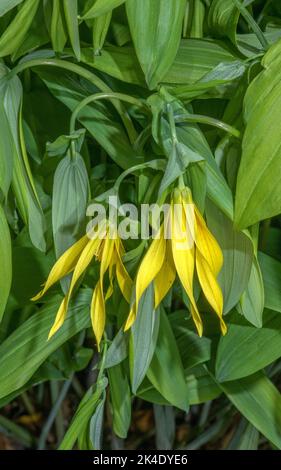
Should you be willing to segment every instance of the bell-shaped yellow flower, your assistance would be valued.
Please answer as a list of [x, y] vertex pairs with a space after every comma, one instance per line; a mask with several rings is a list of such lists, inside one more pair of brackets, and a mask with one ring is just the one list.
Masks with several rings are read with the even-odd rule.
[[227, 330], [223, 317], [223, 296], [217, 280], [217, 276], [222, 266], [223, 260], [222, 252], [217, 242], [208, 229], [204, 219], [193, 202], [191, 192], [187, 187], [182, 190], [178, 189], [174, 191], [168, 218], [169, 237], [163, 222], [157, 237], [153, 240], [140, 265], [136, 279], [136, 292], [135, 303], [131, 309], [124, 330], [130, 329], [135, 320], [140, 299], [144, 292], [151, 282], [154, 282], [155, 300], [155, 308], [157, 308], [170, 289], [174, 282], [177, 274], [182, 285], [189, 298], [191, 313], [199, 335], [203, 335], [203, 323], [195, 301], [193, 290], [193, 282], [195, 269], [203, 292], [209, 303], [220, 319], [221, 330], [224, 335]]
[[[48, 339], [52, 337], [62, 325], [66, 316], [70, 299], [76, 284], [91, 262], [94, 257], [100, 261], [100, 278], [94, 290], [91, 306], [91, 317], [93, 329], [97, 342], [98, 349], [105, 327], [105, 302], [111, 295], [113, 291], [113, 281], [115, 276], [126, 301], [130, 302], [130, 298], [132, 286], [132, 281], [123, 263], [122, 258], [124, 250], [121, 240], [118, 236], [112, 237], [112, 233], [109, 229], [108, 223], [104, 221], [96, 232], [91, 234], [91, 239], [86, 235], [79, 240], [66, 251], [57, 261], [53, 267], [43, 288], [39, 294], [32, 299], [35, 301], [41, 298], [49, 288], [69, 273], [73, 272], [69, 289], [60, 306], [53, 325], [49, 333]], [[110, 285], [104, 297], [103, 286], [104, 276], [108, 270]]]

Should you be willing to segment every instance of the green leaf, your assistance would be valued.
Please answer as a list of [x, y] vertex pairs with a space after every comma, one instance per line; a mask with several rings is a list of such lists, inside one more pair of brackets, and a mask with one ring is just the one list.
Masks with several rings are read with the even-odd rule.
[[133, 394], [134, 392], [135, 394], [146, 374], [155, 350], [159, 330], [160, 310], [154, 311], [154, 289], [151, 283], [144, 293], [139, 303], [137, 318], [132, 327], [130, 355], [131, 370], [132, 380], [131, 378]]
[[97, 18], [96, 18], [92, 21], [93, 35], [93, 43], [94, 53], [95, 55], [99, 55], [101, 50], [102, 49], [107, 35], [111, 20], [112, 15], [111, 11]]
[[191, 85], [200, 80], [221, 63], [230, 64], [238, 59], [229, 48], [223, 42], [210, 39], [182, 39], [176, 56], [174, 61], [167, 73], [162, 80], [164, 83], [171, 84]]
[[254, 257], [250, 276], [248, 285], [242, 296], [240, 300], [239, 308], [241, 309], [241, 312], [248, 321], [258, 328], [262, 328], [262, 318], [265, 304], [264, 297], [264, 288], [261, 270], [258, 261], [256, 257]]
[[[52, 218], [53, 233], [56, 256], [58, 258], [72, 245], [75, 243], [82, 234], [85, 218], [88, 200], [88, 192], [89, 184], [87, 172], [84, 161], [80, 154], [76, 152], [73, 158], [69, 155], [62, 159], [57, 168], [55, 173], [53, 191]], [[62, 286], [66, 287], [65, 282]]]
[[23, 2], [23, 0], [1, 0], [0, 11], [0, 17], [3, 16], [9, 11], [16, 6]]
[[186, 378], [189, 400], [191, 405], [196, 405], [210, 401], [215, 399], [221, 394], [221, 390], [218, 386], [210, 376], [204, 367], [199, 366], [190, 371]]
[[170, 404], [186, 411], [188, 410], [188, 405], [189, 401], [187, 388], [184, 375], [184, 371], [177, 345], [176, 341], [167, 316], [163, 310], [161, 310], [160, 323], [158, 339], [154, 355], [147, 373], [147, 377], [156, 389]]
[[76, 57], [79, 62], [80, 59], [80, 47], [79, 34], [78, 11], [78, 0], [63, 0], [63, 4], [65, 17], [68, 33], [73, 50]]
[[258, 450], [259, 438], [259, 433], [257, 429], [250, 423], [246, 420], [243, 417], [239, 424], [235, 433], [226, 449], [229, 450]]
[[245, 377], [265, 367], [281, 357], [281, 317], [279, 313], [268, 310], [265, 310], [264, 315], [263, 327], [259, 329], [249, 325], [243, 317], [233, 314], [228, 321], [228, 332], [225, 337], [221, 337], [218, 345], [216, 363], [216, 376], [219, 382], [225, 382]]
[[257, 373], [247, 378], [223, 384], [222, 387], [228, 398], [250, 423], [254, 426], [270, 441], [279, 449], [281, 448], [281, 439], [280, 435], [281, 419], [281, 395], [270, 380], [262, 373]]
[[119, 6], [126, 1], [124, 0], [90, 0], [92, 1], [87, 3], [92, 3], [93, 5], [89, 7], [88, 4], [86, 5], [88, 9], [87, 10], [83, 15], [82, 19], [84, 20], [93, 18], [101, 16], [107, 13], [113, 9]]
[[0, 261], [1, 259], [0, 268], [0, 323], [4, 312], [6, 305], [10, 290], [12, 279], [12, 259], [11, 246], [10, 231], [7, 222], [5, 214], [1, 204], [0, 205]]
[[70, 306], [67, 317], [63, 325], [53, 338], [47, 341], [48, 335], [54, 320], [61, 298], [57, 301], [50, 302], [46, 307], [42, 307], [38, 312], [26, 321], [11, 334], [0, 346], [0, 372], [2, 379], [0, 386], [0, 399], [23, 386], [32, 376], [49, 355], [57, 349], [69, 339], [75, 335], [80, 331], [88, 327], [90, 323], [89, 314], [89, 306], [91, 294], [90, 290], [83, 290], [77, 297], [74, 303]]
[[104, 411], [106, 398], [106, 394], [107, 393], [103, 392], [103, 395], [99, 403], [96, 408], [94, 413], [90, 421], [89, 430], [89, 436], [94, 450], [101, 450], [102, 448], [103, 423]]
[[231, 219], [233, 218], [233, 200], [231, 191], [226, 182], [213, 156], [209, 146], [204, 136], [199, 127], [194, 124], [188, 124], [190, 125], [177, 126], [177, 134], [179, 141], [185, 143], [189, 148], [203, 157], [206, 162], [207, 190], [207, 194], [210, 200], [218, 207]]
[[118, 47], [111, 45], [104, 46], [99, 55], [94, 55], [92, 49], [88, 48], [81, 48], [81, 61], [94, 68], [108, 74], [109, 75], [125, 82], [143, 86], [145, 85], [145, 79], [134, 50], [132, 47]]
[[265, 295], [265, 306], [269, 309], [281, 312], [281, 291], [280, 287], [281, 283], [281, 263], [273, 258], [259, 251], [258, 257], [262, 273], [264, 283]]
[[108, 373], [110, 388], [110, 395], [113, 417], [113, 429], [115, 434], [121, 438], [126, 438], [131, 421], [131, 395], [129, 383], [129, 379], [127, 375], [125, 370], [124, 363], [117, 365], [108, 369]]
[[105, 368], [107, 369], [117, 365], [125, 359], [128, 355], [129, 333], [123, 331], [122, 327], [118, 332], [114, 338], [107, 351], [105, 362]]
[[242, 156], [237, 179], [235, 218], [237, 226], [244, 228], [254, 224], [259, 221], [276, 215], [281, 212], [281, 193], [279, 189], [280, 157], [281, 159], [279, 128], [279, 122], [281, 118], [281, 89], [280, 74], [281, 40], [269, 49], [262, 62], [264, 69], [254, 80], [247, 89], [244, 105], [244, 116], [246, 127], [242, 145]]
[[233, 223], [217, 208], [212, 203], [207, 203], [206, 210], [208, 225], [218, 242], [223, 252], [224, 261], [223, 266], [218, 278], [223, 291], [224, 303], [224, 312], [227, 313], [238, 303], [243, 292], [247, 288], [252, 267], [253, 257], [253, 248], [251, 240], [243, 233], [238, 231], [233, 227]]
[[169, 315], [169, 318], [176, 340], [185, 372], [188, 373], [190, 369], [197, 365], [208, 361], [211, 357], [211, 340], [204, 336], [200, 338], [196, 332], [192, 331], [194, 328], [193, 320], [189, 317], [189, 311], [182, 311], [175, 312]]
[[16, 200], [18, 209], [24, 222], [28, 225], [30, 237], [33, 244], [43, 252], [46, 247], [44, 234], [45, 230], [45, 225], [43, 213], [36, 189], [33, 175], [30, 166], [27, 154], [23, 131], [22, 114], [22, 86], [20, 81], [17, 76], [7, 79], [6, 76], [8, 69], [3, 66], [0, 69], [0, 75], [2, 79], [0, 83], [0, 93], [3, 100], [6, 114], [9, 123], [11, 134], [13, 137], [13, 149], [14, 153], [13, 162], [13, 170], [12, 185]]
[[126, 0], [126, 8], [131, 34], [139, 61], [144, 72], [149, 89], [154, 89], [163, 78], [174, 61], [180, 42], [183, 18], [186, 4], [185, 0], [178, 0], [176, 3], [169, 0], [160, 0], [156, 1], [146, 0]]
[[23, 5], [6, 30], [5, 30], [0, 39], [0, 57], [6, 56], [15, 52], [22, 43], [27, 32], [31, 25], [37, 11], [40, 1], [41, 0], [26, 0]]
[[218, 37], [227, 37], [234, 43], [236, 43], [236, 30], [240, 14], [233, 0], [213, 0], [209, 11], [209, 15], [208, 20], [211, 31]]
[[77, 410], [59, 448], [59, 450], [71, 450], [78, 439], [85, 435], [90, 420], [100, 403], [100, 400], [106, 388], [108, 383], [107, 379], [104, 376], [96, 385], [91, 387], [86, 393], [81, 401]]
[[60, 0], [53, 0], [53, 6], [51, 19], [51, 23], [50, 34], [53, 48], [55, 52], [63, 52], [63, 50], [67, 40], [67, 34], [66, 27], [64, 19], [63, 4]]

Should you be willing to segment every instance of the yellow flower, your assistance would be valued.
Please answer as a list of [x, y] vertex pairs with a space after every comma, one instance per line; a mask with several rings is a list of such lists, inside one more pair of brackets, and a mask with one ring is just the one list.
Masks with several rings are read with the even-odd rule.
[[187, 187], [182, 190], [175, 190], [173, 196], [167, 224], [170, 231], [170, 237], [167, 237], [166, 227], [162, 223], [158, 235], [152, 242], [140, 265], [136, 279], [136, 298], [135, 303], [131, 309], [124, 330], [130, 329], [135, 320], [140, 299], [144, 292], [151, 282], [154, 282], [155, 300], [155, 308], [157, 308], [172, 286], [177, 275], [190, 300], [191, 313], [199, 335], [203, 335], [203, 327], [202, 320], [197, 307], [193, 292], [193, 282], [195, 269], [203, 292], [209, 303], [220, 319], [221, 330], [224, 335], [227, 330], [223, 317], [223, 296], [217, 280], [217, 276], [222, 266], [223, 256], [219, 245], [208, 229], [205, 221], [193, 201], [191, 193]]
[[[118, 236], [110, 238], [109, 224], [105, 222], [99, 226], [99, 230], [90, 238], [86, 235], [79, 240], [66, 251], [57, 261], [53, 267], [43, 288], [39, 294], [32, 299], [33, 301], [40, 299], [48, 289], [65, 276], [73, 271], [69, 289], [60, 306], [53, 325], [49, 333], [48, 339], [52, 337], [62, 325], [66, 316], [70, 299], [75, 286], [80, 278], [87, 268], [94, 257], [100, 261], [100, 278], [94, 290], [91, 305], [91, 320], [97, 343], [98, 349], [105, 327], [105, 302], [111, 295], [113, 291], [113, 281], [115, 276], [126, 301], [130, 302], [130, 298], [132, 285], [132, 280], [127, 272], [122, 260], [124, 249], [121, 241]], [[104, 297], [103, 285], [104, 277], [107, 271], [109, 272], [109, 280], [110, 284], [106, 294]]]

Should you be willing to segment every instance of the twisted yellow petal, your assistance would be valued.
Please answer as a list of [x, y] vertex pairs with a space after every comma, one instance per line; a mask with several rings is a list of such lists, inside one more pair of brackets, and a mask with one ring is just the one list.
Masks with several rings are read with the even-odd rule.
[[202, 322], [196, 303], [193, 292], [193, 281], [195, 261], [195, 251], [194, 244], [191, 243], [191, 237], [189, 231], [188, 222], [182, 213], [178, 219], [179, 214], [174, 212], [174, 208], [172, 206], [171, 220], [172, 240], [172, 252], [176, 270], [180, 280], [189, 298], [191, 305], [191, 313], [197, 329], [199, 336], [202, 336], [203, 330]]
[[211, 269], [208, 263], [199, 250], [196, 250], [196, 267], [199, 281], [202, 288], [204, 294], [209, 303], [212, 307], [218, 316], [220, 321], [221, 330], [224, 336], [227, 331], [226, 325], [223, 319], [223, 298], [221, 290], [219, 285], [214, 274]]
[[100, 342], [104, 331], [105, 325], [105, 302], [103, 290], [103, 279], [105, 274], [112, 262], [114, 254], [115, 241], [110, 239], [107, 235], [102, 249], [100, 271], [100, 278], [96, 286], [94, 291], [90, 309], [92, 325], [95, 336], [96, 336], [98, 351], [100, 347]]
[[76, 265], [80, 255], [82, 251], [85, 247], [89, 241], [89, 237], [84, 236], [68, 249], [56, 262], [51, 270], [43, 289], [35, 296], [31, 300], [35, 301], [40, 299], [50, 287], [51, 287], [57, 282], [72, 271], [73, 271]]
[[157, 275], [154, 280], [155, 302], [155, 310], [159, 306], [161, 302], [167, 294], [175, 281], [176, 273], [175, 267], [173, 259], [171, 247], [171, 243], [167, 241], [166, 248], [166, 252], [164, 262], [161, 269]]
[[83, 250], [78, 260], [74, 270], [69, 289], [59, 308], [55, 321], [51, 329], [49, 335], [49, 339], [53, 336], [62, 325], [66, 316], [71, 295], [76, 284], [80, 277], [86, 269], [90, 263], [93, 257], [96, 253], [98, 248], [102, 242], [102, 239], [97, 238], [89, 241]]
[[162, 267], [164, 262], [166, 249], [166, 241], [164, 238], [164, 228], [162, 224], [159, 232], [157, 237], [153, 240], [149, 248], [142, 261], [137, 274], [136, 283], [136, 296], [135, 305], [133, 305], [130, 311], [127, 321], [125, 325], [125, 331], [129, 329], [132, 325], [136, 317], [139, 302], [144, 292], [157, 275]]
[[222, 267], [223, 261], [223, 255], [221, 249], [216, 240], [209, 230], [204, 219], [196, 207], [194, 205], [196, 223], [195, 226], [195, 242], [197, 248], [208, 263], [211, 269], [215, 276], [217, 276]]

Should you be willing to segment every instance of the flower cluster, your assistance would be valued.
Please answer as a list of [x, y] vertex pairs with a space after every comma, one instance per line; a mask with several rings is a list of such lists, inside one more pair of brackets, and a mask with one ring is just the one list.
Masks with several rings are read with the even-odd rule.
[[[139, 266], [134, 284], [122, 261], [124, 250], [123, 243], [116, 232], [113, 236], [106, 218], [91, 235], [85, 235], [66, 251], [55, 263], [42, 290], [33, 300], [37, 300], [42, 297], [49, 288], [72, 271], [72, 276], [69, 289], [60, 306], [54, 323], [49, 334], [49, 339], [62, 325], [67, 313], [69, 302], [75, 286], [94, 258], [100, 263], [100, 274], [98, 282], [94, 288], [90, 310], [93, 329], [96, 338], [98, 349], [105, 329], [106, 317], [106, 302], [112, 294], [115, 278], [124, 297], [130, 306], [129, 313], [124, 329], [129, 329], [133, 324], [137, 316], [139, 301], [147, 288], [153, 281], [155, 297], [154, 304], [155, 310], [169, 291], [177, 276], [185, 291], [190, 301], [190, 311], [199, 335], [203, 335], [203, 322], [196, 303], [193, 288], [195, 272], [203, 292], [208, 302], [219, 318], [222, 334], [226, 333], [227, 329], [223, 317], [223, 297], [217, 278], [223, 263], [223, 257], [220, 247], [208, 228], [204, 219], [192, 199], [191, 191], [186, 187], [182, 189], [175, 189], [171, 197], [171, 205], [166, 219], [160, 226], [156, 237], [154, 237]], [[109, 286], [104, 293], [104, 276], [108, 272]]]

